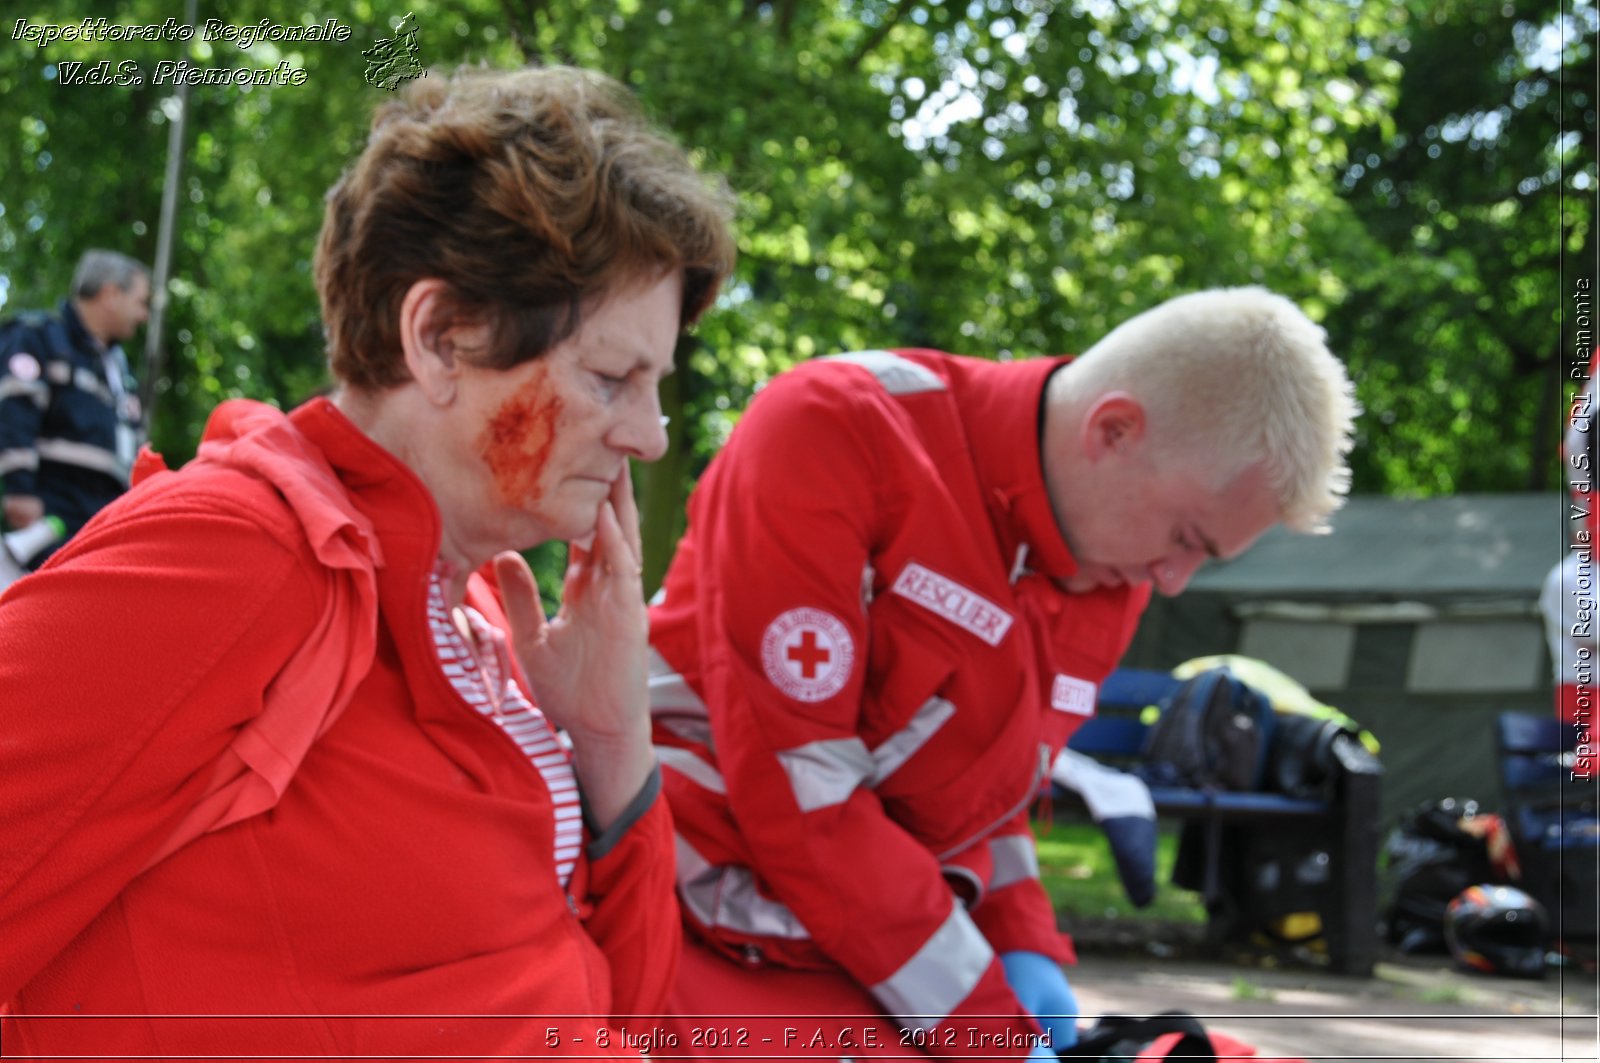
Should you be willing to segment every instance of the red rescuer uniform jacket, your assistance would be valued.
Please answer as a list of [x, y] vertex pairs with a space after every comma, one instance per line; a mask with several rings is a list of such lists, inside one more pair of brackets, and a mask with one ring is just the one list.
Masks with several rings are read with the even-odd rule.
[[1042, 886], [1026, 811], [1057, 750], [1094, 708], [1096, 688], [1123, 654], [1150, 592], [1146, 586], [1068, 595], [1052, 581], [1077, 571], [1052, 515], [1039, 457], [1040, 408], [1045, 382], [1061, 359], [999, 364], [924, 350], [871, 351], [814, 360], [782, 375], [761, 392], [695, 490], [687, 528], [652, 614], [654, 731], [678, 835], [678, 889], [689, 919], [712, 944], [747, 962], [846, 971], [905, 1027], [959, 1026], [1002, 1035], [1036, 1029], [1008, 988], [996, 954], [1021, 949], [1072, 959]]

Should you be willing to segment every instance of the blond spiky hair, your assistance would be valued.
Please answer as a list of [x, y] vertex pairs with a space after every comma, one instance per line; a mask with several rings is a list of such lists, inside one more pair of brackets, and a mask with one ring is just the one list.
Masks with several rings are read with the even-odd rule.
[[1124, 389], [1144, 405], [1154, 441], [1163, 452], [1199, 457], [1214, 471], [1218, 487], [1254, 463], [1263, 462], [1279, 499], [1284, 523], [1298, 532], [1326, 532], [1328, 517], [1342, 505], [1351, 479], [1345, 459], [1352, 446], [1353, 421], [1360, 411], [1344, 366], [1327, 348], [1324, 331], [1289, 300], [1258, 286], [1200, 291], [1172, 299], [1121, 324], [1072, 364], [1073, 392], [1086, 396]]

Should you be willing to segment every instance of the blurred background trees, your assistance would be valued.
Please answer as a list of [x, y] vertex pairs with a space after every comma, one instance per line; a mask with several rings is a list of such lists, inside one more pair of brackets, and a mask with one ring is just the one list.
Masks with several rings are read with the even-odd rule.
[[[999, 358], [1083, 349], [1128, 315], [1176, 293], [1219, 284], [1264, 283], [1305, 305], [1349, 361], [1367, 412], [1354, 461], [1357, 491], [1409, 494], [1556, 488], [1563, 370], [1594, 338], [1572, 326], [1578, 278], [1595, 278], [1596, 110], [1594, 0], [970, 0], [769, 0], [414, 0], [392, 9], [363, 0], [326, 0], [300, 15], [273, 3], [200, 4], [199, 16], [236, 24], [337, 19], [352, 30], [348, 43], [56, 43], [45, 49], [10, 38], [0, 52], [0, 316], [56, 301], [82, 248], [108, 245], [152, 262], [174, 88], [151, 83], [157, 60], [187, 58], [201, 66], [292, 66], [308, 73], [300, 87], [192, 87], [154, 441], [175, 465], [193, 452], [208, 410], [239, 395], [293, 405], [327, 383], [310, 261], [325, 191], [362, 143], [371, 110], [387, 93], [364, 82], [362, 53], [411, 10], [424, 64], [571, 62], [612, 73], [738, 194], [741, 265], [717, 307], [687, 341], [663, 399], [672, 415], [673, 456], [641, 475], [652, 581], [670, 552], [687, 490], [759, 383], [796, 360], [850, 348], [923, 345]], [[63, 86], [58, 63], [135, 60], [146, 75], [141, 86]], [[84, 3], [72, 17], [157, 25], [173, 13], [170, 3]], [[24, 4], [7, 17], [41, 23], [63, 18]]]

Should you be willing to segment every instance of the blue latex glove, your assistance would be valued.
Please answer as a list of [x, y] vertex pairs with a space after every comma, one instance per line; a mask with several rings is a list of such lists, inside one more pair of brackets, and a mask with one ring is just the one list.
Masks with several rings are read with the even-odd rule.
[[1000, 954], [1000, 958], [1008, 984], [1024, 1007], [1032, 1014], [1049, 1035], [1049, 1049], [1032, 1053], [1033, 1057], [1041, 1059], [1052, 1058], [1056, 1052], [1077, 1043], [1076, 1018], [1079, 1006], [1061, 967], [1056, 961], [1042, 954], [1025, 951], [1012, 951]]

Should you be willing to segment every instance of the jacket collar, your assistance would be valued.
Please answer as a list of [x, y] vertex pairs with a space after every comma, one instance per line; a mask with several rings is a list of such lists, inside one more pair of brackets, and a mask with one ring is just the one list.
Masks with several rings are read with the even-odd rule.
[[442, 531], [440, 514], [431, 494], [411, 469], [356, 426], [328, 398], [316, 398], [295, 409], [288, 417], [295, 427], [319, 449], [361, 512], [367, 517], [385, 547], [382, 566], [388, 577], [380, 579], [380, 589], [397, 577], [401, 585], [415, 584], [418, 596], [425, 593], [426, 579], [438, 554]]
[[1069, 577], [1079, 570], [1055, 520], [1044, 478], [1041, 450], [1042, 404], [1045, 385], [1051, 374], [1069, 363], [1067, 357], [1047, 357], [1015, 363], [996, 363], [963, 359], [957, 382], [959, 392], [957, 405], [969, 439], [979, 483], [1013, 583], [1027, 570], [1055, 579]]
[[71, 299], [62, 299], [59, 309], [59, 316], [70, 344], [76, 351], [97, 356], [120, 345], [114, 343], [103, 347], [84, 324]]

